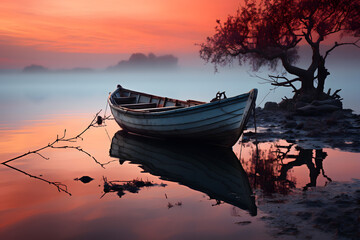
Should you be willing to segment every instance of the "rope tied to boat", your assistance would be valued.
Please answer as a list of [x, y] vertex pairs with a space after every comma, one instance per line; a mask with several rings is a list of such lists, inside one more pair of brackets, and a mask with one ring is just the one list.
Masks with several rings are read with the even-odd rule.
[[[109, 103], [109, 102], [108, 100], [105, 108], [104, 117], [105, 118], [106, 118], [106, 114]], [[110, 91], [109, 94], [109, 98], [111, 94], [111, 93]]]
[[258, 144], [259, 144], [257, 137], [257, 133], [256, 116], [256, 106], [254, 102], [252, 110], [253, 112], [254, 127], [255, 135], [254, 133], [255, 138], [255, 142], [254, 142], [256, 149], [256, 154], [255, 171], [255, 177], [254, 188], [256, 185], [256, 177], [258, 173], [258, 168], [260, 157]]

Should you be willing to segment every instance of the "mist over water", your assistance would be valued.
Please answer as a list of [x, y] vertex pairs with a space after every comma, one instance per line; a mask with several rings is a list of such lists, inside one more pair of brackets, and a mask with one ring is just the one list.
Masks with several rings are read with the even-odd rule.
[[[107, 121], [105, 128], [93, 128], [74, 144], [91, 153], [100, 163], [109, 164], [103, 169], [87, 155], [72, 149], [48, 149], [41, 153], [50, 160], [34, 155], [11, 162], [11, 166], [48, 180], [61, 182], [67, 186], [72, 196], [57, 192], [55, 187], [35, 179], [31, 179], [5, 166], [0, 169], [2, 178], [0, 184], [3, 188], [0, 197], [4, 215], [0, 215], [0, 235], [2, 239], [40, 238], [45, 239], [71, 239], [112, 238], [116, 236], [133, 239], [160, 238], [165, 234], [183, 239], [238, 239], [242, 237], [252, 239], [272, 239], [262, 219], [267, 213], [261, 208], [268, 205], [257, 202], [258, 214], [253, 217], [245, 210], [224, 202], [220, 204], [195, 185], [193, 189], [184, 183], [182, 179], [171, 181], [166, 176], [183, 176], [187, 171], [180, 167], [177, 174], [169, 173], [162, 178], [143, 169], [137, 165], [109, 155], [119, 127], [115, 121]], [[95, 114], [101, 109], [109, 115], [111, 110], [106, 106], [108, 94], [119, 84], [126, 88], [171, 98], [210, 101], [218, 91], [225, 91], [228, 97], [244, 93], [256, 87], [259, 91], [257, 105], [263, 106], [266, 101], [280, 102], [283, 96], [292, 97], [291, 89], [281, 88], [271, 92], [271, 84], [260, 84], [263, 80], [253, 77], [246, 71], [225, 69], [215, 74], [212, 66], [199, 69], [179, 69], [168, 71], [139, 71], [71, 73], [48, 72], [27, 74], [18, 72], [0, 72], [0, 158], [5, 160], [46, 145], [66, 132], [67, 136], [74, 136], [84, 129]], [[214, 190], [223, 179], [227, 184], [229, 174], [218, 175], [217, 170], [223, 170], [227, 154], [218, 158], [212, 151], [200, 148], [191, 154], [180, 146], [173, 154], [168, 147], [161, 145], [148, 148], [157, 156], [168, 156], [155, 170], [160, 169], [177, 156], [182, 161], [188, 157], [190, 163], [194, 163], [196, 176], [200, 177], [202, 161], [195, 161], [199, 155], [204, 159], [204, 174], [220, 181], [201, 182]], [[234, 146], [229, 159], [241, 159], [242, 173], [249, 177], [249, 181], [254, 191], [270, 186], [277, 190], [280, 185], [268, 180], [279, 175], [280, 162], [270, 158], [264, 159], [265, 168], [275, 170], [269, 175], [263, 174], [265, 181], [255, 181], [252, 164], [254, 145], [245, 142]], [[323, 164], [327, 175], [335, 181], [348, 181], [352, 178], [358, 178], [359, 154], [324, 148], [328, 156]], [[355, 77], [357, 68], [344, 67], [330, 76], [326, 88], [343, 89], [340, 94], [344, 99], [344, 107], [360, 112], [358, 89], [359, 83]], [[101, 198], [105, 188], [104, 177], [109, 181], [141, 179], [153, 182], [157, 187], [143, 189], [137, 193], [128, 193], [122, 198], [114, 191]], [[299, 189], [309, 183], [309, 168], [303, 164], [289, 171], [288, 177]], [[143, 143], [132, 140], [125, 149], [144, 154], [139, 160], [157, 160], [146, 152]], [[278, 146], [289, 146], [294, 144], [283, 140], [261, 144], [259, 149], [270, 154]], [[89, 176], [95, 180], [86, 185], [74, 180], [83, 176]], [[327, 179], [320, 175], [316, 180], [319, 187], [327, 185]], [[291, 155], [300, 154], [294, 145]], [[177, 169], [175, 163], [169, 163], [170, 169]], [[208, 160], [214, 159], [215, 166], [211, 167]], [[269, 71], [264, 71], [258, 76], [265, 76]], [[313, 148], [305, 152], [316, 152]], [[214, 170], [215, 174], [209, 174], [209, 170]], [[235, 183], [243, 184], [241, 179]], [[115, 149], [121, 149], [115, 143]], [[284, 163], [293, 161], [288, 159]]]
[[[280, 102], [284, 96], [291, 98], [293, 93], [290, 88], [278, 88], [272, 92], [273, 87], [259, 78], [250, 75], [253, 73], [242, 70], [225, 68], [216, 73], [212, 67], [204, 67], [200, 69], [179, 68], [170, 71], [126, 71], [109, 73], [102, 71], [83, 73], [33, 73], [29, 74], [21, 73], [0, 73], [0, 80], [0, 109], [2, 113], [0, 117], [0, 123], [15, 124], [25, 120], [41, 120], [45, 115], [82, 113], [95, 112], [101, 109], [105, 110], [108, 94], [114, 90], [118, 84], [130, 89], [157, 95], [185, 100], [190, 99], [205, 101], [210, 101], [218, 91], [225, 91], [228, 98], [246, 92], [256, 87], [259, 91], [257, 105], [263, 107], [264, 103], [268, 101]], [[360, 106], [356, 103], [360, 102], [360, 97], [357, 92], [360, 84], [355, 77], [357, 69], [349, 69], [343, 68], [332, 72], [327, 81], [326, 90], [332, 87], [332, 91], [342, 88], [340, 94], [343, 98], [344, 108], [350, 108], [359, 114]], [[256, 74], [266, 78], [267, 71]]]

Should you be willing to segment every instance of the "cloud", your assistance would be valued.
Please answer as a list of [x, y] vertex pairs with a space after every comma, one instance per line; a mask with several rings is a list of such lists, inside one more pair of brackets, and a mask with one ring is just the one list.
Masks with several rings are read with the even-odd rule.
[[53, 51], [104, 53], [146, 51], [167, 52], [175, 48], [181, 51], [194, 51], [194, 43], [202, 41], [208, 34], [212, 32], [216, 17], [222, 9], [231, 13], [238, 1], [230, 1], [225, 4], [219, 0], [210, 2], [202, 0], [196, 2], [188, 0], [177, 0], [173, 1], [157, 0], [150, 1], [145, 0], [129, 1], [110, 0], [96, 1], [79, 0], [73, 1], [61, 1], [21, 0], [17, 1], [3, 0], [0, 9], [1, 18], [0, 23], [0, 35], [14, 38], [10, 44], [24, 46], [34, 46], [39, 49]]

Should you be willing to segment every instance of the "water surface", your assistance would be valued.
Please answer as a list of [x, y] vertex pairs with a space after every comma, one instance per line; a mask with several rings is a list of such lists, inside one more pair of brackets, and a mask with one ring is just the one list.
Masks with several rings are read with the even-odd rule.
[[[336, 149], [306, 149], [302, 151], [284, 140], [262, 143], [258, 146], [261, 153], [260, 161], [254, 161], [255, 144], [250, 143], [238, 144], [233, 147], [233, 151], [223, 151], [200, 145], [192, 146], [178, 145], [124, 137], [114, 121], [107, 121], [105, 126], [91, 128], [75, 142], [60, 143], [56, 146], [81, 147], [86, 153], [73, 148], [47, 149], [38, 154], [32, 154], [0, 166], [0, 239], [7, 239], [120, 239], [237, 239], [241, 238], [264, 239], [272, 237], [261, 218], [266, 215], [257, 207], [260, 196], [277, 193], [288, 194], [295, 188], [302, 188], [315, 181], [317, 186], [323, 186], [332, 181], [346, 181], [360, 177], [358, 170], [360, 166], [359, 153], [341, 151]], [[269, 89], [250, 80], [239, 83], [239, 77], [249, 78], [246, 74], [227, 72], [216, 75], [197, 72], [196, 73], [167, 73], [82, 74], [1, 74], [0, 104], [0, 159], [4, 161], [32, 150], [45, 146], [64, 134], [66, 128], [66, 137], [75, 136], [87, 127], [97, 112], [102, 109], [101, 115], [110, 113], [106, 106], [107, 95], [119, 84], [132, 89], [175, 98], [207, 101], [214, 97], [217, 91], [225, 91], [230, 96], [245, 92], [254, 87], [260, 88], [259, 100], [265, 97]], [[325, 174], [319, 174], [314, 178], [313, 169], [309, 161], [303, 159], [289, 166], [284, 179], [279, 179], [285, 165], [292, 162], [303, 153], [315, 155], [320, 150], [328, 155], [320, 161]], [[118, 191], [121, 186], [134, 179], [138, 181], [152, 182], [152, 186]], [[278, 146], [289, 147], [288, 155], [294, 157], [280, 159], [276, 153], [285, 149]], [[287, 92], [281, 90], [267, 99], [277, 101]], [[95, 180], [86, 183], [73, 179], [88, 175]], [[60, 191], [47, 181], [58, 183], [69, 192]], [[106, 183], [112, 183], [111, 192], [103, 188]], [[350, 108], [356, 103], [347, 102]], [[315, 170], [320, 170], [319, 166], [314, 166]], [[261, 195], [251, 195], [260, 191]]]

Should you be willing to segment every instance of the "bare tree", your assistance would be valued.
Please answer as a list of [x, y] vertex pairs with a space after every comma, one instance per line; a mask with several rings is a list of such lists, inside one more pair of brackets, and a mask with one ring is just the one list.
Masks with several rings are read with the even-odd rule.
[[[212, 37], [208, 37], [205, 43], [200, 44], [200, 57], [209, 62], [215, 64], [215, 68], [230, 64], [236, 59], [240, 65], [250, 63], [255, 71], [264, 66], [269, 66], [271, 70], [275, 70], [279, 61], [288, 73], [297, 77], [290, 79], [282, 75], [271, 76], [270, 80], [272, 85], [278, 86], [291, 87], [295, 93], [294, 99], [304, 96], [311, 99], [323, 99], [327, 97], [324, 91], [325, 80], [329, 74], [328, 70], [325, 66], [326, 59], [333, 50], [343, 45], [353, 45], [359, 48], [358, 42], [360, 35], [360, 2], [352, 0], [293, 0], [264, 0], [260, 1], [246, 0], [244, 6], [240, 8], [234, 16], [229, 16], [223, 24], [219, 19], [215, 28], [215, 33]], [[298, 49], [299, 44], [310, 45], [312, 52], [311, 64], [306, 68], [298, 68], [295, 64], [299, 58]], [[324, 39], [338, 39], [327, 49], [323, 50]], [[344, 35], [352, 36], [352, 40], [348, 42], [339, 42]], [[300, 82], [300, 89], [295, 88], [294, 82]]]

